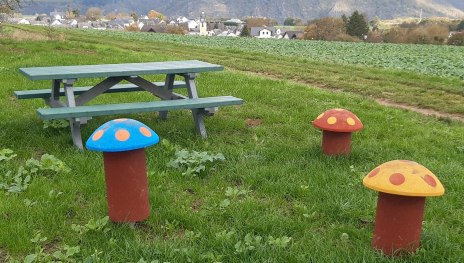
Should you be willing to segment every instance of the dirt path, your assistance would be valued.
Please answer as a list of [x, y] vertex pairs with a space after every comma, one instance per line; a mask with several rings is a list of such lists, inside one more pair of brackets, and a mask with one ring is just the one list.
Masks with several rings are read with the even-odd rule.
[[[406, 110], [422, 114], [428, 116], [433, 116], [439, 118], [445, 118], [457, 121], [464, 122], [464, 115], [460, 114], [452, 114], [444, 112], [437, 111], [432, 109], [427, 109], [421, 108], [414, 106], [405, 104], [401, 104], [390, 101], [386, 99], [371, 98], [381, 105], [389, 107], [397, 108]], [[287, 80], [295, 84], [311, 86], [312, 88], [316, 88], [334, 92], [340, 92], [341, 90], [334, 89], [328, 88], [324, 85], [319, 83], [308, 83], [300, 81], [292, 80]], [[263, 73], [259, 73], [247, 71], [248, 74], [259, 76], [276, 80], [283, 80], [275, 75]]]
[[414, 106], [408, 105], [400, 104], [383, 99], [375, 99], [375, 101], [382, 105], [390, 107], [398, 108], [407, 110], [419, 113], [425, 115], [430, 116], [434, 116], [440, 118], [447, 118], [458, 121], [464, 122], [464, 116], [459, 114], [453, 114], [436, 111], [437, 110], [419, 108]]

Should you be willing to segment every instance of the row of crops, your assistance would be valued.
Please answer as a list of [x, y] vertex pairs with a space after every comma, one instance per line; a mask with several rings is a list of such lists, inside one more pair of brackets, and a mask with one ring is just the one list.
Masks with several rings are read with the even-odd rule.
[[161, 41], [196, 46], [258, 52], [263, 52], [280, 56], [292, 56], [314, 60], [386, 68], [412, 71], [424, 74], [445, 77], [456, 77], [464, 80], [464, 47], [453, 46], [394, 44], [355, 43], [318, 41], [297, 41], [270, 39], [218, 37], [183, 36], [179, 35], [113, 31], [97, 31], [93, 30], [87, 32], [95, 34], [103, 34], [114, 37], [136, 40]]

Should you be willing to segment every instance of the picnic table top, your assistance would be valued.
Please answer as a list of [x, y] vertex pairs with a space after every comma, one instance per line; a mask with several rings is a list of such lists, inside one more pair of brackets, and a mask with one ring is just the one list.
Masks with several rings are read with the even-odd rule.
[[223, 66], [196, 60], [187, 60], [185, 61], [176, 61], [154, 62], [135, 63], [115, 64], [86, 65], [66, 66], [38, 67], [20, 68], [19, 71], [31, 80], [41, 80], [64, 79], [84, 78], [105, 77], [134, 76], [146, 74], [169, 74], [192, 73], [196, 73], [208, 71], [219, 71], [223, 70]]

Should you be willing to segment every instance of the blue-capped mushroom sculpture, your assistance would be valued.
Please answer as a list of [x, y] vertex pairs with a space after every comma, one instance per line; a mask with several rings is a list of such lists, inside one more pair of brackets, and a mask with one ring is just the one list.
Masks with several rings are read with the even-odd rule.
[[154, 131], [144, 124], [138, 121], [131, 119], [115, 119], [104, 124], [95, 131], [86, 142], [87, 149], [95, 151], [102, 151], [104, 156], [104, 165], [108, 207], [110, 219], [115, 222], [136, 222], [145, 220], [149, 216], [150, 211], [146, 165], [145, 147], [159, 143], [159, 137]]

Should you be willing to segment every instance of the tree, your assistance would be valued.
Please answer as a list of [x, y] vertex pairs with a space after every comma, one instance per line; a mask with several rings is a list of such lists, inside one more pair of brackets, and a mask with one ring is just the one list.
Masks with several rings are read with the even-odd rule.
[[165, 18], [165, 16], [161, 13], [157, 11], [153, 10], [151, 10], [147, 13], [147, 17], [150, 19], [153, 19], [158, 18], [160, 20], [164, 20]]
[[250, 35], [250, 33], [248, 29], [247, 25], [243, 25], [245, 26], [242, 28], [241, 34], [240, 32], [240, 37], [249, 37]]
[[138, 19], [139, 19], [137, 14], [134, 12], [133, 12], [129, 15], [135, 20], [133, 21], [138, 21]]
[[284, 26], [295, 26], [295, 19], [293, 18], [286, 18], [284, 22]]
[[345, 24], [345, 25], [348, 24], [349, 19], [348, 18], [344, 13], [341, 17], [341, 18]]
[[346, 27], [346, 31], [349, 35], [357, 37], [361, 39], [363, 39], [366, 34], [367, 36], [367, 34], [369, 30], [368, 24], [364, 16], [365, 15], [360, 14], [356, 9], [349, 18]]
[[298, 18], [286, 18], [284, 22], [284, 26], [302, 26], [303, 24], [302, 20]]
[[345, 24], [341, 18], [337, 18], [325, 17], [326, 18], [317, 19], [309, 22], [309, 23], [305, 30], [305, 39], [322, 40], [336, 40], [337, 36], [347, 33], [345, 31]]
[[456, 30], [459, 31], [464, 31], [464, 20], [462, 20], [457, 26]]
[[73, 19], [79, 17], [79, 9], [75, 9], [71, 10], [68, 9], [66, 12], [66, 18], [71, 19]]
[[96, 7], [91, 7], [87, 10], [86, 15], [87, 19], [93, 21], [95, 21], [101, 18], [102, 14], [102, 10]]
[[379, 31], [379, 29], [381, 26], [381, 21], [379, 17], [377, 16], [375, 17], [374, 18], [374, 19], [369, 22], [370, 27], [371, 25], [372, 31]]

